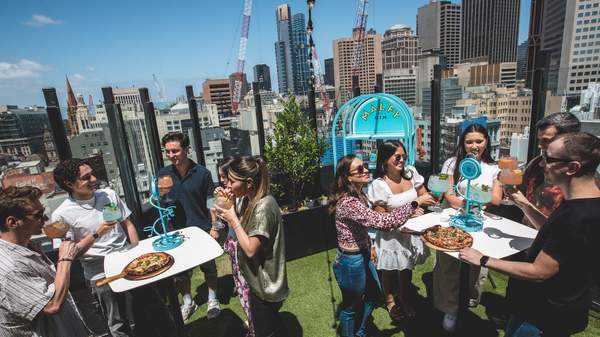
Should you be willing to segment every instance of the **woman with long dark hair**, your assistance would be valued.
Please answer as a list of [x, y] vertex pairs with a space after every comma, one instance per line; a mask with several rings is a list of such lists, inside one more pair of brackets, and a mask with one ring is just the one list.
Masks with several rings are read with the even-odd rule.
[[266, 165], [263, 159], [249, 156], [244, 156], [234, 160], [229, 164], [227, 187], [236, 198], [244, 198], [240, 211], [241, 217], [237, 216], [234, 206], [227, 209], [215, 205], [217, 216], [226, 221], [236, 234], [238, 244], [237, 255], [240, 270], [247, 282], [250, 289], [249, 304], [256, 337], [271, 336], [281, 336], [284, 332], [278, 312], [289, 293], [287, 279], [284, 236], [280, 209], [274, 197], [269, 194], [269, 183]]
[[[392, 320], [399, 320], [406, 316], [413, 317], [416, 313], [414, 307], [410, 302], [409, 297], [410, 286], [412, 281], [412, 271], [416, 265], [423, 263], [429, 255], [429, 251], [424, 245], [423, 241], [417, 236], [395, 229], [390, 231], [376, 231], [374, 242], [377, 257], [376, 268], [381, 271], [382, 281], [382, 286], [389, 315]], [[429, 193], [424, 186], [424, 178], [417, 172], [416, 168], [405, 164], [408, 159], [406, 149], [402, 142], [395, 140], [385, 140], [378, 148], [375, 178], [369, 186], [367, 195], [374, 205], [385, 205], [386, 210], [391, 210], [416, 200], [418, 196], [425, 195]], [[423, 215], [423, 208], [418, 208], [413, 216]], [[433, 203], [423, 203], [424, 207]], [[396, 304], [395, 297], [401, 302]]]
[[[464, 200], [454, 192], [453, 186], [460, 178], [460, 173], [457, 168], [460, 162], [469, 155], [478, 161], [481, 167], [481, 175], [476, 179], [472, 180], [470, 184], [488, 185], [492, 190], [492, 205], [499, 205], [502, 197], [502, 188], [497, 178], [500, 170], [491, 156], [491, 149], [490, 138], [485, 126], [478, 124], [471, 124], [462, 130], [454, 156], [446, 160], [442, 166], [442, 173], [448, 174], [449, 189], [444, 195], [447, 202], [451, 207], [456, 208], [462, 207]], [[434, 268], [434, 306], [439, 310], [445, 313], [443, 321], [443, 328], [448, 331], [454, 331], [458, 310], [458, 297], [460, 266], [460, 262], [447, 254], [437, 252], [436, 257], [436, 264]], [[471, 267], [469, 282], [470, 286], [469, 293], [471, 306], [476, 306], [479, 301], [483, 284], [487, 277], [487, 268]], [[465, 194], [468, 181], [464, 180], [458, 183], [459, 191]]]
[[[331, 210], [335, 212], [335, 220], [337, 235], [338, 250], [333, 267], [335, 276], [342, 293], [342, 301], [339, 317], [340, 323], [339, 332], [342, 337], [365, 336], [366, 324], [370, 317], [376, 302], [381, 293], [379, 281], [375, 267], [370, 258], [371, 242], [367, 232], [367, 228], [373, 228], [381, 230], [389, 230], [401, 226], [409, 217], [413, 215], [421, 203], [432, 202], [432, 197], [428, 195], [419, 196], [416, 200], [394, 209], [388, 213], [379, 213], [371, 209], [366, 194], [361, 190], [370, 178], [368, 168], [362, 160], [353, 155], [348, 155], [338, 160], [332, 195]], [[355, 316], [357, 312], [362, 313], [355, 325]]]

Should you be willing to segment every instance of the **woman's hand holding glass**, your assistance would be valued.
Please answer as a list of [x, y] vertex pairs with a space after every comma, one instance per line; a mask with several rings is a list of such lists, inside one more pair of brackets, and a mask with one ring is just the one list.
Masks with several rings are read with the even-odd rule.
[[215, 203], [214, 207], [215, 211], [217, 217], [223, 221], [224, 221], [229, 224], [230, 228], [235, 226], [239, 223], [239, 219], [237, 215], [234, 207], [230, 206], [229, 208], [225, 208], [221, 207]]
[[437, 200], [433, 200], [435, 202], [429, 205], [435, 205], [428, 207], [429, 210], [438, 213], [442, 213], [441, 200], [441, 196], [449, 189], [448, 175], [444, 174], [437, 174], [435, 175], [431, 175], [428, 182], [427, 187], [431, 192], [433, 194], [436, 196]]

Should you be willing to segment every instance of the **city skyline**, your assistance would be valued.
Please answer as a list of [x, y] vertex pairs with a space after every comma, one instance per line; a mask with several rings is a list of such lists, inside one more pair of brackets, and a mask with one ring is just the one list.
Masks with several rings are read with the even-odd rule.
[[[153, 1], [121, 3], [109, 1], [101, 3], [45, 3], [11, 2], [0, 15], [6, 27], [0, 34], [6, 46], [0, 55], [0, 105], [11, 104], [22, 106], [35, 104], [44, 105], [41, 87], [52, 86], [57, 89], [61, 105], [66, 107], [65, 75], [69, 76], [74, 91], [87, 97], [91, 93], [96, 103], [101, 97], [100, 87], [109, 85], [115, 87], [146, 86], [155, 102], [159, 99], [152, 78], [154, 73], [164, 85], [167, 101], [174, 101], [176, 97], [185, 93], [185, 85], [192, 84], [198, 94], [205, 79], [227, 78], [235, 69], [242, 14], [242, 2], [197, 3], [191, 2], [172, 4]], [[273, 14], [277, 5], [287, 3], [295, 13], [307, 13], [306, 1], [269, 1], [254, 2], [249, 37], [246, 74], [251, 78], [254, 64], [267, 64], [275, 75], [276, 64], [273, 43], [278, 39]], [[342, 6], [341, 0], [330, 2], [318, 1], [313, 11], [314, 37], [321, 61], [333, 56], [332, 43], [334, 39], [350, 35], [354, 24], [356, 5]], [[368, 14], [367, 29], [373, 28], [380, 34], [395, 24], [407, 24], [415, 31], [417, 8], [426, 4], [429, 0], [414, 0], [398, 3], [390, 0], [370, 2], [367, 8]], [[529, 1], [521, 1], [519, 42], [525, 40], [528, 32]]]

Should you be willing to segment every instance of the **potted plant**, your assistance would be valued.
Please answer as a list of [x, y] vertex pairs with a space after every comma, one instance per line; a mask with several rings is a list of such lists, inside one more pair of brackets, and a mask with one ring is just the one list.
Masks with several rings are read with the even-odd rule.
[[313, 129], [307, 117], [302, 113], [294, 95], [290, 95], [288, 100], [284, 102], [284, 110], [277, 115], [277, 120], [273, 126], [273, 135], [267, 138], [264, 154], [271, 177], [273, 192], [281, 204], [288, 204], [287, 211], [296, 211], [302, 199], [305, 185], [311, 181], [320, 168], [320, 159], [326, 149], [326, 144], [322, 135], [318, 135], [317, 131]]

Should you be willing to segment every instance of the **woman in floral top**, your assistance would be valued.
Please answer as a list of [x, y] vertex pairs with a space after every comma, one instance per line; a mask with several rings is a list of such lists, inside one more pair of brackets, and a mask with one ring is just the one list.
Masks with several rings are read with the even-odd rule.
[[[338, 250], [333, 267], [335, 276], [342, 293], [342, 299], [340, 315], [340, 335], [344, 337], [365, 336], [366, 324], [370, 317], [376, 301], [381, 294], [381, 289], [375, 267], [370, 258], [371, 242], [367, 232], [367, 228], [374, 228], [380, 230], [389, 230], [401, 226], [413, 214], [420, 204], [433, 201], [431, 195], [427, 194], [420, 196], [414, 201], [399, 207], [388, 213], [378, 213], [370, 209], [367, 198], [362, 189], [368, 183], [369, 177], [368, 167], [358, 158], [353, 155], [348, 155], [338, 161], [334, 183], [331, 207], [335, 212], [335, 218], [338, 246]], [[356, 307], [361, 307], [362, 316], [359, 323], [355, 329], [355, 311]]]

